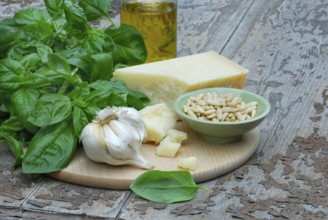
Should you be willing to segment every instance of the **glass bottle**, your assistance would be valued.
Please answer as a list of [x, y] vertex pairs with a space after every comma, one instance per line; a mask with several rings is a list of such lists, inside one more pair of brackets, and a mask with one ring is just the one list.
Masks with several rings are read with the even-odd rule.
[[153, 62], [172, 58], [176, 57], [177, 39], [177, 0], [121, 0], [121, 7], [120, 16], [121, 24], [127, 24], [132, 26], [139, 30], [143, 36], [147, 49], [147, 58], [146, 62]]

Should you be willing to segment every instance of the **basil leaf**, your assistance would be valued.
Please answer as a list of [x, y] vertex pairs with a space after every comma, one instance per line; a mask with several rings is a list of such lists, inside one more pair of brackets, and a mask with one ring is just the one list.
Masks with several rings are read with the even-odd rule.
[[24, 155], [23, 147], [23, 143], [19, 141], [14, 137], [13, 136], [6, 133], [0, 131], [0, 138], [2, 138], [4, 139], [4, 143], [10, 150], [12, 154], [15, 158], [14, 166], [20, 165], [22, 161], [23, 153]]
[[144, 173], [139, 176], [131, 183], [130, 188], [132, 191], [141, 197], [151, 201], [165, 203], [170, 203], [186, 201], [191, 200], [198, 189], [208, 190], [205, 187], [195, 184], [191, 174], [187, 171], [166, 171], [152, 170]]
[[20, 63], [24, 56], [26, 56], [35, 53], [39, 55], [41, 60], [43, 61], [44, 59], [46, 62], [47, 55], [50, 53], [52, 53], [52, 49], [48, 46], [40, 42], [24, 42], [17, 44], [10, 48], [10, 49], [8, 52], [8, 58], [19, 61]]
[[86, 113], [84, 112], [82, 108], [78, 107], [74, 107], [73, 110], [73, 125], [74, 131], [76, 136], [79, 137], [84, 127], [90, 122], [89, 118], [88, 118]]
[[21, 78], [28, 73], [26, 71], [25, 69], [19, 62], [12, 59], [6, 58], [1, 60], [0, 61], [0, 90], [10, 91], [14, 91], [18, 89], [20, 86]]
[[54, 17], [58, 17], [61, 16], [64, 12], [64, 7], [63, 9], [64, 1], [65, 0], [44, 0], [44, 1], [46, 8], [46, 9], [50, 15], [50, 16]]
[[64, 58], [56, 54], [51, 54], [50, 52], [47, 57], [47, 63], [49, 68], [57, 72], [66, 74], [70, 74], [71, 70], [71, 68], [70, 66]]
[[87, 22], [87, 19], [83, 11], [83, 9], [76, 4], [70, 1], [66, 0], [64, 2], [64, 8], [65, 16], [69, 29], [66, 30], [71, 34], [69, 35], [74, 36], [80, 38], [78, 39], [84, 38], [87, 32], [87, 31], [91, 29]]
[[126, 86], [125, 82], [121, 80], [110, 81], [102, 80], [98, 80], [94, 82], [89, 84], [89, 87], [96, 90], [107, 90], [113, 92], [124, 94], [129, 92], [129, 90]]
[[98, 80], [95, 82], [90, 84], [90, 87], [93, 89], [87, 99], [88, 102], [100, 108], [103, 108], [107, 106], [127, 106], [126, 100], [127, 94], [129, 91], [125, 84], [120, 81], [114, 81]]
[[112, 91], [108, 90], [95, 90], [91, 92], [87, 100], [90, 104], [94, 105], [100, 108], [103, 108], [107, 106], [127, 106], [126, 101], [126, 96], [124, 95], [120, 95]]
[[88, 20], [91, 21], [96, 20], [102, 17], [108, 17], [110, 6], [110, 1], [108, 0], [80, 0], [79, 3], [80, 7], [83, 8], [84, 12], [85, 13]]
[[34, 24], [29, 24], [19, 28], [15, 34], [15, 38], [19, 39], [20, 42], [42, 42], [47, 45], [51, 46], [53, 44], [54, 40], [54, 30], [51, 24], [47, 23], [43, 21], [38, 22], [40, 23]]
[[99, 112], [101, 109], [97, 106], [90, 106], [86, 107], [83, 109], [89, 119], [90, 119], [94, 118], [98, 111]]
[[9, 113], [12, 112], [14, 112], [12, 107], [11, 100], [10, 101], [11, 97], [11, 96], [5, 92], [1, 91], [1, 88], [0, 91], [0, 117], [10, 115]]
[[70, 120], [66, 120], [66, 121], [42, 128], [40, 129], [32, 139], [26, 152], [23, 158], [22, 167], [24, 173], [47, 173], [64, 169], [68, 164], [72, 158], [74, 152], [76, 148], [77, 143], [72, 126]]
[[90, 93], [89, 87], [87, 82], [81, 82], [79, 83], [78, 83], [70, 94], [69, 97], [71, 97], [73, 99], [74, 105], [81, 107], [87, 107], [87, 103], [85, 99], [87, 98]]
[[113, 41], [112, 37], [105, 33], [101, 30], [93, 30], [88, 32], [88, 36], [82, 44], [81, 47], [90, 53], [94, 53], [111, 52], [115, 50], [116, 48], [115, 42]]
[[23, 126], [21, 122], [17, 116], [11, 116], [11, 117], [7, 119], [1, 123], [1, 129], [2, 129], [6, 131], [11, 131], [11, 132], [15, 131], [19, 131], [23, 130]]
[[45, 10], [34, 8], [30, 8], [26, 9], [16, 12], [14, 16], [15, 22], [20, 25], [39, 24], [40, 22], [44, 22], [49, 20], [50, 19], [49, 14]]
[[13, 33], [14, 29], [12, 27], [4, 25], [0, 25], [0, 34], [1, 32], [0, 39], [0, 59], [6, 56], [6, 53], [8, 49], [16, 43], [14, 39], [14, 35]]
[[26, 130], [32, 133], [36, 133], [38, 129], [38, 127], [34, 125], [27, 120], [30, 115], [34, 112], [40, 93], [37, 89], [33, 89], [25, 88], [24, 87], [14, 92], [11, 98], [11, 102], [13, 110], [15, 114], [19, 119], [23, 125]]
[[83, 57], [89, 55], [90, 51], [84, 48], [78, 47], [77, 48], [65, 49], [58, 50], [57, 49], [56, 54], [61, 56], [67, 59], [72, 58]]
[[34, 70], [35, 69], [40, 65], [41, 65], [41, 58], [39, 54], [35, 53], [31, 53], [21, 58], [19, 61], [26, 69]]
[[60, 122], [64, 120], [70, 116], [72, 110], [72, 106], [71, 99], [68, 97], [64, 95], [56, 94], [46, 94], [42, 96], [41, 96], [37, 103], [35, 109], [30, 116], [29, 118], [28, 116], [28, 121], [35, 125], [40, 127], [44, 127], [50, 125]]
[[90, 73], [89, 82], [93, 82], [97, 80], [109, 80], [112, 78], [113, 66], [113, 59], [111, 53], [99, 53], [101, 54], [97, 54], [91, 55], [90, 60], [91, 63], [90, 64], [91, 69]]
[[110, 35], [116, 44], [116, 49], [113, 53], [115, 64], [120, 63], [130, 65], [134, 65], [144, 63], [147, 57], [147, 52], [145, 44], [142, 36], [138, 30], [131, 26], [124, 24], [123, 23], [120, 27], [115, 29], [109, 28], [105, 30], [106, 34]]
[[0, 20], [0, 25], [9, 26], [7, 27], [17, 28], [21, 26], [23, 26], [18, 24], [17, 24], [14, 18], [10, 17], [12, 18], [6, 18], [2, 20]]
[[150, 99], [142, 93], [134, 91], [129, 91], [126, 102], [128, 106], [132, 106], [138, 110], [140, 110], [144, 108], [145, 107], [150, 104]]
[[[40, 77], [40, 79], [43, 79], [49, 82], [49, 86], [50, 86], [53, 88], [47, 87], [41, 89], [44, 89], [48, 92], [46, 92], [43, 91], [43, 93], [53, 93], [54, 91], [55, 86], [57, 86], [61, 85], [65, 81], [64, 76], [65, 74], [62, 74], [57, 72], [52, 69], [50, 69], [47, 65], [38, 66], [40, 67], [32, 74]], [[70, 75], [67, 74], [69, 77]], [[28, 85], [31, 86], [32, 88], [32, 85]], [[37, 81], [35, 82], [40, 82], [38, 81]], [[72, 75], [71, 77], [73, 77]], [[42, 88], [38, 88], [40, 89]]]
[[96, 106], [100, 106], [105, 107], [110, 105], [106, 103], [110, 103], [111, 107], [112, 105], [125, 106], [130, 106], [135, 108], [139, 110], [143, 108], [149, 104], [150, 100], [147, 96], [142, 93], [135, 91], [129, 90], [125, 85], [124, 81], [119, 80], [111, 81], [102, 80], [98, 80], [89, 85], [93, 90], [87, 100], [91, 103], [95, 104]]

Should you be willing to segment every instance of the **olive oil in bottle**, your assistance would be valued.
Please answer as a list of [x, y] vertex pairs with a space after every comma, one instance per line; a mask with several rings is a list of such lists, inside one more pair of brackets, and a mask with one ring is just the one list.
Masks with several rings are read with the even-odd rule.
[[121, 24], [127, 24], [132, 26], [139, 30], [143, 36], [147, 49], [147, 58], [146, 62], [152, 62], [176, 57], [176, 43], [177, 21], [177, 7], [175, 1], [147, 1], [143, 2], [137, 1], [122, 1], [121, 12], [120, 16]]

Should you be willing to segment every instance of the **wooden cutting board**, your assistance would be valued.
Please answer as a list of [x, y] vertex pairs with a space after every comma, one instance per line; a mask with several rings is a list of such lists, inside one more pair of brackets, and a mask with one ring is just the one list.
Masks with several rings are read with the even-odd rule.
[[[146, 160], [155, 164], [155, 169], [168, 171], [179, 170], [177, 164], [180, 159], [191, 156], [196, 156], [198, 160], [197, 170], [191, 172], [196, 183], [198, 183], [212, 179], [234, 170], [246, 162], [256, 150], [260, 137], [258, 127], [244, 135], [242, 139], [236, 142], [228, 144], [213, 144], [200, 139], [196, 133], [189, 129], [181, 121], [176, 128], [187, 132], [188, 136], [187, 141], [183, 143], [175, 158], [160, 157], [156, 155], [156, 145], [144, 144], [142, 147], [142, 152]], [[52, 177], [59, 180], [86, 186], [113, 189], [128, 189], [131, 182], [139, 175], [146, 171], [142, 169], [127, 165], [123, 166], [113, 166], [105, 164], [93, 162], [85, 155], [82, 147], [79, 147], [74, 157], [68, 166], [63, 170], [49, 174]]]

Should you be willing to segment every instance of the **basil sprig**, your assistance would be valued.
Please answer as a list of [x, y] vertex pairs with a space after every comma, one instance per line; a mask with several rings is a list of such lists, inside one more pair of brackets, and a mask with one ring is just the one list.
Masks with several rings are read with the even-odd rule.
[[[146, 59], [147, 53], [143, 39], [139, 31], [128, 25], [115, 26], [108, 14], [110, 10], [110, 0], [45, 0], [45, 9], [28, 8], [19, 11], [11, 18], [0, 20], [0, 142], [4, 142], [16, 159], [14, 166], [21, 165], [24, 173], [47, 173], [60, 170], [66, 167], [73, 156], [78, 143], [79, 136], [84, 126], [92, 120], [97, 111], [107, 106], [128, 106], [140, 109], [147, 105], [150, 100], [144, 94], [129, 90], [123, 81], [112, 81], [112, 74], [116, 68], [143, 63]], [[109, 26], [103, 29], [94, 27], [91, 22], [104, 17], [110, 22]]]
[[156, 202], [165, 203], [172, 203], [186, 201], [193, 199], [196, 192], [199, 189], [207, 190], [207, 188], [200, 185], [196, 185], [192, 176], [189, 171], [168, 171], [152, 170], [144, 173], [139, 176], [131, 183], [130, 188], [136, 194], [145, 199]]

